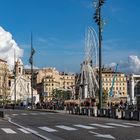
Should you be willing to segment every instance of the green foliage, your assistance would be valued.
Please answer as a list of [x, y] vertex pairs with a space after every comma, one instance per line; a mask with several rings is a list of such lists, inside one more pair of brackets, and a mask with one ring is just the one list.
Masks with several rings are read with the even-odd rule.
[[71, 96], [71, 91], [65, 91], [56, 89], [52, 91], [54, 92], [52, 94], [54, 99], [61, 100], [65, 101], [63, 100], [69, 100]]
[[108, 92], [104, 89], [103, 88], [102, 95], [102, 101], [103, 103], [107, 103], [108, 97]]

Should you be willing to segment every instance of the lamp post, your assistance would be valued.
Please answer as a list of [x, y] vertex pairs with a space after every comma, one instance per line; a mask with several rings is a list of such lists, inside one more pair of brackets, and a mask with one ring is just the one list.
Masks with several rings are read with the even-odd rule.
[[16, 68], [17, 66], [15, 54], [15, 49], [14, 52], [14, 99], [13, 110], [16, 106], [16, 84], [17, 80], [16, 82], [17, 75], [17, 71]]
[[104, 3], [105, 0], [97, 0], [95, 3], [95, 13], [93, 18], [94, 18], [96, 24], [97, 22], [98, 28], [99, 43], [99, 109], [103, 108], [102, 107], [102, 33], [103, 21], [101, 15], [101, 8]]

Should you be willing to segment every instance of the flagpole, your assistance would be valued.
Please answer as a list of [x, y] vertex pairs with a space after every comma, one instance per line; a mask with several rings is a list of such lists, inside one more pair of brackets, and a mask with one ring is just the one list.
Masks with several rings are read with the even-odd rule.
[[29, 60], [29, 62], [31, 65], [31, 109], [33, 109], [33, 103], [34, 105], [33, 98], [33, 75], [34, 77], [33, 68], [33, 56], [35, 52], [34, 48], [33, 47], [32, 33], [31, 31], [31, 52]]
[[31, 109], [33, 109], [33, 52], [32, 54], [33, 47], [32, 36], [32, 32], [31, 34]]

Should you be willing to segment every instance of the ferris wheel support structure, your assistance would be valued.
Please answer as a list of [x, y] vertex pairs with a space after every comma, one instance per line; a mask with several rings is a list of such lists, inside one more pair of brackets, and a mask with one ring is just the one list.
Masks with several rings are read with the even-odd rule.
[[85, 42], [85, 57], [83, 63], [81, 65], [80, 81], [79, 92], [79, 98], [82, 99], [91, 98], [95, 98], [96, 92], [98, 91], [99, 87], [98, 83], [97, 68], [97, 63], [98, 53], [97, 55], [98, 49], [98, 39], [97, 35], [95, 31], [92, 27], [88, 27], [88, 29], [86, 33]]

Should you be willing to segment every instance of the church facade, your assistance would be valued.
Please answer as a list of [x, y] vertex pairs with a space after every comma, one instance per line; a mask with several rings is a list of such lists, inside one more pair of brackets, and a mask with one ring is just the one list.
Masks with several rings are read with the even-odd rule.
[[[15, 62], [15, 66], [13, 74], [10, 79], [11, 81], [11, 83], [10, 98], [12, 102], [23, 103], [25, 105], [29, 104], [30, 102], [31, 104], [31, 73], [26, 73], [24, 69], [22, 61], [19, 59]], [[33, 101], [36, 105], [37, 102], [39, 102], [39, 95], [38, 95], [36, 90], [34, 88], [33, 91]]]

